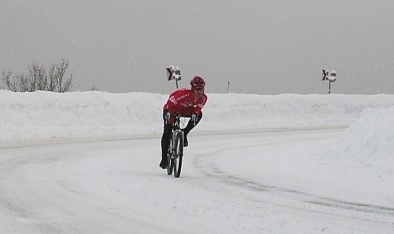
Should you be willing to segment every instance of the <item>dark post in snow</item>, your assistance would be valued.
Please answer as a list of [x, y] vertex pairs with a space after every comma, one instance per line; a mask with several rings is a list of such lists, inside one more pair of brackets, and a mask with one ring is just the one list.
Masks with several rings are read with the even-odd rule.
[[328, 70], [324, 70], [323, 68], [322, 73], [322, 80], [325, 81], [323, 80], [328, 80], [329, 82], [329, 88], [328, 92], [330, 95], [331, 91], [331, 83], [336, 81], [336, 71], [331, 71], [331, 72]]
[[173, 80], [177, 81], [176, 82], [176, 87], [178, 90], [178, 81], [181, 80], [181, 72], [178, 66], [170, 66], [166, 68], [167, 72], [167, 75], [168, 81]]

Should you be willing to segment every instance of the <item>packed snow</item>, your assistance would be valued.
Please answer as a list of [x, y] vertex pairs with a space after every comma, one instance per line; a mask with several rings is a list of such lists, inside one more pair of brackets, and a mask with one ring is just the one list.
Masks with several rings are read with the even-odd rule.
[[[2, 194], [0, 198], [0, 230], [17, 233], [28, 230], [34, 232], [89, 232], [98, 230], [91, 227], [68, 224], [69, 230], [55, 225], [60, 220], [52, 221], [53, 229], [31, 229], [35, 224], [56, 215], [56, 193], [47, 192], [47, 200], [37, 208], [29, 203], [36, 216], [28, 220], [14, 217], [20, 208], [14, 208], [31, 195], [33, 199], [42, 199], [40, 194], [23, 194], [23, 186], [39, 186], [51, 191], [50, 181], [41, 179], [70, 166], [77, 152], [69, 152], [73, 148], [98, 142], [99, 148], [78, 159], [78, 166], [73, 166], [69, 172], [81, 173], [79, 182], [75, 177], [70, 184], [58, 175], [53, 178], [82, 194], [83, 200], [98, 199], [103, 203], [108, 202], [114, 210], [129, 206], [127, 198], [122, 199], [96, 185], [97, 179], [108, 186], [108, 190], [135, 185], [141, 193], [134, 190], [133, 195], [141, 216], [134, 215], [134, 232], [163, 232], [196, 233], [207, 232], [228, 233], [241, 231], [253, 233], [270, 232], [288, 232], [299, 233], [323, 231], [334, 233], [343, 231], [363, 233], [394, 232], [394, 95], [296, 95], [208, 94], [208, 102], [203, 111], [203, 120], [192, 132], [187, 154], [194, 159], [194, 164], [186, 164], [180, 179], [171, 181], [158, 166], [160, 155], [159, 143], [162, 130], [162, 107], [168, 95], [145, 93], [130, 93], [116, 94], [93, 91], [89, 92], [74, 92], [61, 94], [48, 92], [16, 93], [2, 90], [0, 96], [0, 163]], [[195, 183], [204, 188], [188, 187], [180, 192], [192, 198], [191, 204], [185, 199], [171, 206], [183, 215], [176, 217], [177, 223], [186, 225], [174, 227], [164, 218], [158, 219], [166, 223], [151, 229], [147, 227], [153, 222], [144, 216], [145, 212], [157, 219], [166, 213], [153, 205], [158, 202], [150, 187], [166, 190], [166, 184], [175, 184], [186, 186]], [[358, 226], [347, 218], [324, 218], [327, 225], [317, 228], [323, 221], [314, 218], [315, 208], [305, 208], [305, 215], [290, 212], [304, 209], [295, 201], [300, 196], [299, 201], [308, 198], [314, 199], [314, 205], [332, 202], [326, 207], [353, 207], [348, 213], [367, 210], [365, 217], [359, 217]], [[259, 207], [261, 214], [270, 221], [265, 225], [255, 211], [240, 211], [242, 215], [232, 216], [235, 198], [226, 198], [225, 192], [256, 198], [263, 191], [277, 190], [282, 192], [273, 193], [264, 203], [279, 214], [268, 213], [267, 206]], [[33, 152], [38, 158], [52, 147], [62, 152], [58, 159], [51, 161], [50, 167], [35, 168], [34, 159], [23, 155]], [[150, 171], [145, 179], [126, 171], [134, 169], [125, 167], [130, 155], [142, 154], [139, 171]], [[36, 185], [28, 185], [21, 173], [11, 168], [23, 165], [16, 162], [18, 158], [35, 173], [27, 177]], [[112, 165], [113, 155], [118, 153], [124, 165], [111, 168], [111, 177], [100, 175], [99, 166], [104, 171]], [[233, 187], [228, 188], [220, 183], [252, 187], [257, 191], [247, 192]], [[201, 211], [200, 202], [210, 206], [228, 204], [213, 211]], [[100, 229], [99, 232], [129, 232], [120, 224], [115, 228]], [[369, 218], [381, 212], [383, 216], [382, 226], [377, 226]], [[213, 223], [201, 227], [205, 212]], [[69, 203], [68, 213], [75, 210], [82, 214], [85, 212]], [[115, 214], [106, 222], [123, 223]], [[86, 215], [98, 220], [105, 219], [99, 214], [94, 215], [86, 211]], [[198, 177], [212, 179], [211, 184], [202, 184]], [[233, 218], [243, 221], [236, 230]], [[118, 146], [125, 140], [134, 147]], [[99, 160], [92, 152], [109, 158]], [[289, 193], [284, 202], [279, 198], [285, 193]], [[286, 202], [291, 211], [281, 210]], [[193, 156], [193, 144], [200, 145]], [[204, 156], [204, 150], [209, 151], [211, 156]], [[210, 189], [210, 193], [203, 193], [201, 189]], [[199, 165], [200, 169], [193, 171], [193, 166]], [[96, 177], [89, 178], [89, 172], [94, 173]], [[132, 181], [125, 182], [130, 176], [134, 176]], [[156, 175], [164, 176], [161, 181]], [[287, 156], [293, 151], [294, 157]], [[200, 198], [194, 194], [201, 192]], [[330, 208], [324, 214], [330, 213]]]

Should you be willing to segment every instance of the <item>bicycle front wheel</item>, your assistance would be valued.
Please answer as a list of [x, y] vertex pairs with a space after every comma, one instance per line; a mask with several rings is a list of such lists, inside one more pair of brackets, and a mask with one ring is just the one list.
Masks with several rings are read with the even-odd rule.
[[183, 132], [181, 131], [177, 131], [179, 132], [176, 132], [174, 148], [174, 153], [175, 153], [173, 161], [174, 172], [174, 176], [177, 178], [179, 178], [181, 173], [182, 161], [183, 155], [184, 139]]
[[172, 136], [169, 143], [169, 144], [167, 156], [168, 163], [167, 172], [168, 175], [171, 175], [174, 167], [174, 161], [173, 157], [174, 158], [172, 154], [173, 154], [172, 147], [173, 143], [172, 145]]

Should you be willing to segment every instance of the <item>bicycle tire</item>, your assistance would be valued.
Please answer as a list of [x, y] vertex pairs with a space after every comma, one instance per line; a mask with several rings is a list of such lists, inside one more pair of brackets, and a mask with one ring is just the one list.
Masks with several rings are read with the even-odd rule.
[[177, 178], [179, 178], [181, 173], [182, 164], [183, 152], [184, 142], [183, 133], [182, 131], [178, 131], [177, 133], [176, 131], [175, 142], [174, 146], [175, 146], [174, 150], [175, 154], [173, 160], [174, 176]]
[[168, 175], [172, 175], [172, 173], [174, 165], [174, 161], [172, 155], [172, 144], [173, 146], [172, 142], [172, 138], [171, 136], [168, 149], [167, 158], [168, 162], [167, 173]]

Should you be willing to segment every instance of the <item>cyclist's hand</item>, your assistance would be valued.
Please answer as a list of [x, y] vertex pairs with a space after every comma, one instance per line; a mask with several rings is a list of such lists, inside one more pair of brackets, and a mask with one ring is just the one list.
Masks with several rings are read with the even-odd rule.
[[164, 110], [163, 113], [163, 119], [164, 121], [168, 121], [170, 118], [170, 112], [169, 114], [168, 110]]
[[192, 113], [191, 119], [194, 125], [196, 125], [198, 121], [198, 117], [196, 113], [194, 113], [193, 115]]

